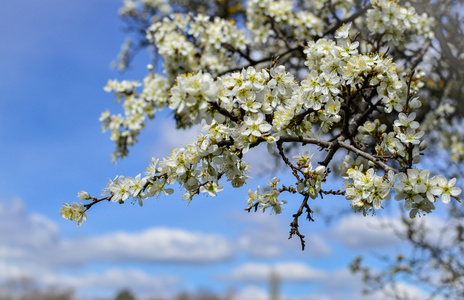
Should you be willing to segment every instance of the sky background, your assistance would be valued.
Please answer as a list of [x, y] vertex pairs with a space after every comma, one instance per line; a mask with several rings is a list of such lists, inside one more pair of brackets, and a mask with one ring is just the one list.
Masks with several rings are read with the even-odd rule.
[[[188, 142], [199, 129], [177, 132], [167, 113], [160, 113], [139, 137], [140, 143], [131, 149], [129, 157], [114, 165], [109, 159], [114, 147], [107, 134], [102, 134], [98, 118], [104, 110], [120, 111], [111, 94], [102, 91], [108, 79], [142, 79], [150, 56], [146, 53], [139, 54], [130, 70], [122, 74], [110, 67], [125, 39], [124, 24], [118, 17], [119, 0], [42, 0], [3, 0], [0, 12], [0, 227], [0, 283], [25, 277], [34, 279], [41, 286], [69, 287], [76, 291], [76, 299], [111, 298], [121, 289], [128, 288], [137, 296], [171, 296], [183, 291], [209, 290], [219, 294], [234, 293], [237, 300], [268, 300], [268, 278], [273, 268], [282, 279], [281, 292], [284, 299], [361, 299], [361, 280], [349, 272], [348, 266], [355, 256], [398, 251], [403, 246], [391, 233], [377, 229], [381, 222], [398, 222], [396, 203], [376, 218], [352, 214], [338, 214], [341, 209], [349, 207], [343, 197], [327, 197], [311, 202], [312, 208], [323, 207], [325, 212], [335, 212], [334, 221], [329, 225], [316, 213], [316, 222], [310, 224], [301, 219], [301, 232], [307, 236], [307, 249], [302, 253], [298, 238], [288, 240], [289, 224], [299, 205], [298, 197], [285, 197], [289, 202], [283, 214], [279, 216], [244, 212], [247, 189], [266, 184], [275, 174], [270, 172], [254, 173], [246, 189], [234, 190], [224, 183], [226, 189], [217, 197], [196, 197], [189, 206], [181, 198], [182, 192], [178, 190], [171, 197], [146, 200], [143, 208], [130, 204], [100, 203], [87, 212], [88, 220], [79, 228], [72, 222], [61, 218], [59, 211], [63, 202], [79, 201], [77, 191], [84, 190], [98, 196], [107, 179], [117, 175], [134, 176], [144, 171], [152, 156], [161, 158], [167, 155], [172, 147]], [[255, 170], [272, 170], [273, 163], [264, 149], [255, 149], [244, 158], [253, 164]], [[436, 215], [427, 220], [437, 227], [444, 222]], [[421, 294], [413, 287], [404, 285], [405, 289]], [[287, 175], [281, 173], [284, 182]]]

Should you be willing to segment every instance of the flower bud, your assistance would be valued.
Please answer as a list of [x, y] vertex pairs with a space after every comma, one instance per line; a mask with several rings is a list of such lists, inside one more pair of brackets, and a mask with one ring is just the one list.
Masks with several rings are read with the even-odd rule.
[[326, 168], [325, 166], [318, 166], [314, 171], [317, 175], [322, 176], [324, 175]]
[[424, 140], [420, 143], [419, 147], [419, 151], [421, 151], [425, 150], [428, 146], [428, 142], [425, 140]]
[[80, 191], [78, 194], [78, 198], [82, 200], [90, 200], [91, 198], [90, 194], [88, 192], [84, 191]]

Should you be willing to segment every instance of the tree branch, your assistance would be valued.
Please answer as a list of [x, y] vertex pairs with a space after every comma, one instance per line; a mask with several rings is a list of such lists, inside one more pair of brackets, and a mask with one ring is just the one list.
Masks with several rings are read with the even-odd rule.
[[307, 214], [307, 218], [310, 222], [315, 220], [311, 217], [312, 211], [307, 203], [308, 199], [309, 199], [309, 195], [305, 195], [305, 196], [301, 204], [299, 209], [296, 214], [293, 215], [294, 219], [290, 224], [291, 228], [290, 232], [289, 239], [291, 239], [293, 235], [297, 235], [300, 239], [300, 242], [302, 247], [302, 251], [304, 251], [305, 245], [305, 239], [304, 241], [305, 236], [300, 233], [298, 228], [299, 226], [298, 222], [299, 218], [303, 213], [303, 211], [306, 207]]

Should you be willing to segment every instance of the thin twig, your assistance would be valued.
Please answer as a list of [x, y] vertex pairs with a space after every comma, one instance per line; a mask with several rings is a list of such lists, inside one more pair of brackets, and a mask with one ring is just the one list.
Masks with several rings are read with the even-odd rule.
[[309, 198], [309, 195], [305, 195], [305, 196], [296, 214], [293, 215], [293, 220], [290, 224], [291, 227], [290, 232], [289, 239], [291, 239], [293, 235], [297, 235], [300, 239], [300, 242], [302, 247], [302, 251], [304, 251], [305, 245], [305, 239], [304, 241], [305, 236], [300, 233], [298, 228], [299, 226], [298, 222], [299, 218], [303, 213], [303, 211], [306, 207], [307, 215], [307, 219], [310, 221], [314, 221], [311, 215], [312, 211], [307, 203]]

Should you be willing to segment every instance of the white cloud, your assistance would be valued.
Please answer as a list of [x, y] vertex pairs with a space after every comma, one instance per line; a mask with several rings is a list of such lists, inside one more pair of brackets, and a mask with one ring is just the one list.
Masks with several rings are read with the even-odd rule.
[[[417, 287], [403, 282], [398, 282], [394, 287], [389, 284], [382, 289], [364, 296], [360, 295], [359, 290], [357, 294], [352, 294], [352, 299], [367, 300], [365, 299], [374, 300], [397, 299], [429, 299], [431, 295]], [[444, 298], [437, 296], [432, 299], [440, 300]]]
[[313, 282], [316, 289], [311, 299], [319, 299], [336, 300], [341, 299], [364, 300], [368, 299], [371, 300], [381, 300], [383, 295], [379, 293], [373, 294], [365, 298], [362, 294], [363, 283], [360, 275], [351, 273], [347, 268], [342, 268], [323, 272], [323, 276], [314, 279]]
[[324, 271], [315, 269], [304, 264], [297, 262], [285, 262], [283, 263], [279, 263], [275, 265], [275, 270], [278, 275], [283, 281], [296, 282], [303, 282], [315, 280], [322, 277], [325, 273]]
[[343, 268], [325, 272], [324, 276], [320, 277], [318, 281], [318, 285], [324, 287], [325, 290], [342, 292], [355, 291], [360, 291], [362, 287], [362, 281], [360, 276], [351, 272], [348, 268]]
[[416, 218], [412, 221], [418, 223], [418, 226], [424, 226], [426, 234], [425, 239], [432, 244], [438, 245], [440, 244], [444, 246], [454, 247], [456, 242], [456, 233], [453, 228], [457, 228], [459, 224], [464, 225], [464, 221], [457, 219], [445, 220], [435, 215], [428, 215], [420, 218]]
[[399, 244], [399, 240], [392, 231], [388, 228], [386, 224], [397, 227], [398, 228], [400, 221], [398, 218], [384, 218], [364, 216], [358, 214], [354, 214], [342, 219], [336, 226], [332, 233], [330, 234], [336, 242], [340, 243], [349, 248], [357, 250], [362, 250], [369, 249], [390, 247]]
[[[41, 215], [35, 214], [27, 214], [24, 207], [23, 202], [19, 199], [14, 199], [9, 202], [0, 202], [0, 232], [2, 233], [0, 236], [1, 253], [4, 255], [22, 256], [21, 251], [31, 251], [44, 248], [56, 242], [58, 238], [58, 229], [55, 223]], [[24, 249], [17, 253], [17, 249]], [[16, 251], [8, 251], [14, 249]]]
[[[395, 292], [396, 291], [397, 299], [427, 299], [430, 295], [428, 294], [424, 291], [417, 287], [403, 282], [400, 282], [396, 284]], [[387, 294], [391, 294], [391, 293], [393, 289], [391, 286], [388, 286], [383, 289]], [[440, 299], [440, 297], [439, 297], [435, 299]]]
[[[113, 268], [99, 273], [95, 272], [87, 272], [83, 274], [63, 274], [50, 269], [33, 267], [24, 265], [20, 267], [18, 265], [14, 266], [10, 266], [0, 263], [2, 273], [9, 272], [8, 276], [3, 278], [0, 272], [0, 290], [7, 294], [18, 290], [18, 292], [27, 292], [26, 287], [58, 287], [62, 289], [72, 288], [78, 295], [77, 299], [81, 299], [85, 298], [86, 291], [90, 290], [99, 294], [109, 294], [126, 288], [137, 292], [137, 295], [152, 295], [167, 296], [172, 295], [177, 292], [182, 288], [183, 282], [179, 277], [165, 274], [150, 274], [141, 270], [131, 269], [117, 269]], [[21, 286], [27, 284], [27, 286]]]
[[272, 264], [254, 263], [248, 263], [241, 266], [224, 275], [218, 277], [221, 279], [229, 280], [237, 282], [244, 282], [263, 283], [268, 282], [270, 277], [273, 272], [283, 281], [290, 282], [303, 282], [312, 281], [318, 278], [324, 278], [324, 272], [320, 270], [317, 270], [303, 263], [295, 262], [283, 262], [270, 265]]
[[298, 238], [288, 240], [289, 232], [289, 225], [283, 222], [281, 217], [267, 213], [263, 213], [259, 212], [244, 215], [242, 214], [236, 214], [233, 218], [239, 221], [242, 226], [241, 234], [238, 239], [238, 243], [241, 249], [249, 253], [252, 257], [261, 258], [282, 257], [287, 250], [292, 250], [299, 255], [318, 257], [329, 255], [331, 253], [331, 249], [319, 235], [313, 234], [307, 237], [307, 246], [304, 253], [301, 252], [301, 246]]
[[[377, 217], [363, 216], [359, 214], [355, 214], [347, 216], [341, 220], [330, 234], [333, 240], [349, 248], [356, 250], [384, 249], [388, 248], [390, 249], [399, 245], [403, 242], [395, 232], [405, 233], [405, 227], [401, 220], [401, 216], [383, 217]], [[423, 217], [410, 220], [424, 227], [427, 233], [426, 239], [435, 244], [440, 242], [446, 245], [452, 245], [454, 239], [451, 231], [442, 230], [447, 227], [452, 227], [453, 223], [444, 220], [434, 215], [428, 215]]]
[[[385, 299], [386, 294], [381, 291], [371, 294], [366, 298], [361, 293], [363, 285], [362, 279], [360, 275], [351, 273], [347, 268], [343, 268], [329, 271], [314, 269], [305, 264], [297, 262], [286, 262], [273, 265], [269, 264], [257, 264], [251, 263], [245, 264], [233, 270], [221, 278], [230, 281], [251, 284], [268, 284], [273, 269], [279, 277], [283, 285], [287, 283], [303, 283], [312, 285], [311, 296], [295, 296], [281, 295], [281, 299], [292, 300], [290, 299], [307, 300], [313, 299], [336, 300], [341, 299], [378, 300]], [[399, 283], [397, 289], [401, 295], [409, 295], [409, 299], [425, 299], [427, 294], [415, 286]], [[240, 296], [246, 291], [250, 291], [250, 294], [262, 292], [262, 299], [268, 299], [267, 293], [255, 286], [249, 286], [240, 292]], [[387, 293], [389, 287], [385, 287]], [[233, 298], [238, 300], [239, 298]]]
[[232, 296], [232, 300], [266, 300], [270, 299], [268, 292], [258, 288], [254, 286], [247, 286], [241, 290], [237, 293]]
[[[384, 294], [380, 293], [370, 294], [368, 298], [363, 297], [361, 292], [363, 284], [360, 275], [353, 274], [346, 268], [331, 270], [321, 270], [315, 269], [303, 263], [297, 262], [285, 262], [274, 264], [263, 264], [251, 263], [245, 264], [220, 277], [225, 280], [238, 283], [254, 284], [256, 285], [247, 287], [252, 291], [261, 291], [255, 286], [263, 284], [268, 285], [270, 280], [271, 272], [277, 273], [283, 287], [287, 284], [300, 284], [311, 285], [311, 292], [309, 296], [302, 295], [298, 296], [280, 295], [281, 299], [290, 300], [311, 300], [316, 299], [321, 300], [356, 299], [363, 300], [367, 299], [373, 300], [381, 300]], [[422, 298], [413, 298], [417, 300]]]
[[54, 275], [50, 275], [46, 277], [46, 282], [51, 285], [64, 286], [72, 286], [79, 290], [85, 288], [90, 289], [114, 291], [126, 288], [130, 288], [130, 290], [137, 291], [137, 294], [149, 294], [154, 295], [167, 294], [171, 294], [180, 287], [181, 281], [178, 277], [167, 275], [154, 275], [134, 269], [111, 269], [101, 273], [89, 273], [81, 275], [62, 275], [58, 276]]
[[165, 228], [150, 228], [140, 232], [113, 232], [100, 235], [70, 239], [62, 239], [59, 235], [58, 229], [55, 223], [43, 216], [36, 214], [28, 214], [20, 200], [16, 199], [10, 203], [0, 203], [0, 260], [23, 262], [27, 261], [52, 266], [84, 264], [93, 261], [134, 262], [143, 262], [147, 263], [158, 262], [189, 263], [195, 264], [216, 262], [230, 259], [234, 255], [232, 243], [226, 238], [216, 234], [189, 231], [181, 229]]
[[83, 263], [94, 260], [105, 261], [133, 261], [149, 263], [153, 262], [198, 263], [208, 263], [226, 260], [233, 257], [232, 246], [228, 240], [218, 235], [198, 232], [191, 232], [179, 229], [163, 228], [152, 228], [136, 233], [121, 232], [110, 233], [99, 236], [84, 238], [77, 240], [67, 240], [62, 242], [56, 249], [56, 253], [54, 253], [54, 261], [58, 261], [61, 263]]
[[238, 244], [240, 248], [249, 253], [253, 257], [273, 257], [282, 256], [285, 250], [290, 244], [287, 240], [288, 236], [284, 231], [276, 216], [261, 213], [260, 211], [255, 213], [251, 213], [246, 215], [240, 214], [235, 215], [234, 218], [239, 220], [242, 225], [241, 235], [238, 238]]
[[12, 201], [0, 203], [0, 272], [0, 283], [10, 280], [20, 280], [24, 278], [29, 278], [40, 284], [63, 286], [78, 288], [100, 289], [108, 291], [113, 291], [127, 285], [132, 289], [150, 294], [158, 293], [157, 291], [179, 289], [180, 278], [158, 274], [153, 275], [134, 269], [127, 270], [117, 269], [106, 270], [101, 273], [90, 273], [84, 269], [76, 269], [81, 275], [70, 275], [64, 272], [66, 266], [77, 265], [89, 266], [95, 262], [107, 262], [128, 263], [132, 262], [151, 263], [173, 263], [192, 264], [213, 263], [230, 259], [235, 253], [231, 242], [220, 235], [200, 232], [192, 232], [187, 230], [167, 228], [150, 228], [144, 231], [131, 233], [125, 232], [117, 232], [88, 237], [83, 237], [71, 239], [62, 239], [55, 223], [42, 215], [27, 213], [21, 200], [17, 199]]
[[224, 276], [220, 276], [219, 278], [238, 282], [250, 282], [257, 283], [268, 282], [272, 269], [271, 265], [252, 263], [248, 263], [237, 268], [233, 270]]
[[35, 268], [31, 266], [25, 266], [23, 263], [22, 265], [17, 263], [9, 262], [0, 258], [0, 282], [6, 281], [12, 279], [16, 279], [28, 277], [31, 277], [32, 272], [31, 271]]
[[305, 250], [303, 251], [307, 252], [307, 257], [313, 257], [326, 256], [332, 254], [333, 251], [323, 238], [319, 235], [312, 233], [311, 234], [306, 236], [305, 239], [306, 243]]

